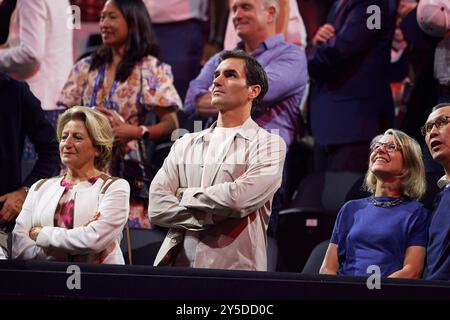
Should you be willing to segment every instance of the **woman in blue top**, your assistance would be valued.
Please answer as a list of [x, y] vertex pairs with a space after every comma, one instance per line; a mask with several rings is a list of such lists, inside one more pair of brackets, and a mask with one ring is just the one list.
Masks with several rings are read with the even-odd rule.
[[341, 209], [337, 218], [330, 243], [320, 271], [321, 274], [364, 276], [371, 274], [372, 266], [379, 267], [381, 277], [406, 278], [420, 278], [423, 268], [427, 238], [427, 232], [429, 213], [417, 200], [425, 193], [425, 173], [419, 144], [405, 133], [390, 128], [382, 135], [376, 137], [371, 144], [371, 153], [369, 159], [369, 168], [366, 175], [365, 186], [372, 196], [368, 198], [349, 201]]

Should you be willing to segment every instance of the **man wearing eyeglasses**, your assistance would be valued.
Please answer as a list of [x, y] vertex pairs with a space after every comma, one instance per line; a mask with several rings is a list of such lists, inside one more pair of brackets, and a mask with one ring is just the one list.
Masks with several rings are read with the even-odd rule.
[[421, 129], [430, 152], [434, 160], [440, 164], [445, 170], [445, 174], [438, 182], [438, 186], [443, 189], [440, 196], [436, 202], [429, 230], [429, 240], [427, 248], [427, 266], [426, 279], [450, 280], [450, 200], [450, 127], [449, 123], [450, 119], [450, 102], [448, 103], [441, 103], [434, 107], [425, 124]]

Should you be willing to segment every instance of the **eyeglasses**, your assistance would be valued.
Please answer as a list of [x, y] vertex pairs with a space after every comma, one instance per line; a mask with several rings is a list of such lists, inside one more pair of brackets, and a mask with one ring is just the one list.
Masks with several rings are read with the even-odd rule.
[[374, 142], [370, 147], [371, 152], [377, 152], [382, 146], [387, 153], [393, 153], [398, 150], [401, 150], [401, 148], [397, 146], [393, 143], [388, 143], [378, 142]]
[[424, 123], [426, 124], [420, 128], [421, 130], [422, 135], [425, 136], [429, 134], [435, 125], [438, 130], [448, 124], [450, 117], [450, 116], [441, 116], [433, 122]]

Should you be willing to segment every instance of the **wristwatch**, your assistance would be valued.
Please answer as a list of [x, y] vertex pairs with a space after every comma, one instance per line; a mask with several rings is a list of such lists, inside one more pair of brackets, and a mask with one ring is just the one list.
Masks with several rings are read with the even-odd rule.
[[22, 187], [25, 191], [27, 195], [29, 191], [29, 187], [25, 186], [23, 186]]
[[143, 125], [141, 125], [140, 128], [142, 129], [141, 138], [148, 139], [149, 137], [149, 131], [147, 126]]

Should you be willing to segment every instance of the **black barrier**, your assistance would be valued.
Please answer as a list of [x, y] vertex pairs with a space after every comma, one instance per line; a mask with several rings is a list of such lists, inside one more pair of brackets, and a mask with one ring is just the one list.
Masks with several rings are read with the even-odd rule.
[[[0, 299], [107, 299], [130, 300], [210, 300], [253, 300], [295, 300], [312, 299], [316, 300], [331, 299], [369, 299], [373, 300], [400, 299], [450, 299], [450, 282], [442, 281], [408, 280], [402, 279], [381, 279], [380, 289], [369, 289], [366, 278], [354, 277], [319, 276], [294, 273], [261, 272], [157, 267], [145, 266], [131, 266], [75, 264], [29, 261], [0, 261]], [[233, 306], [223, 305], [224, 312], [246, 314], [254, 312], [269, 314], [274, 310], [267, 304], [246, 304]], [[219, 305], [217, 312], [222, 311]]]

